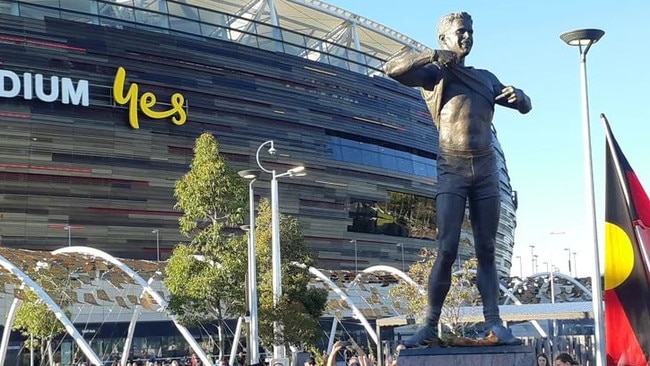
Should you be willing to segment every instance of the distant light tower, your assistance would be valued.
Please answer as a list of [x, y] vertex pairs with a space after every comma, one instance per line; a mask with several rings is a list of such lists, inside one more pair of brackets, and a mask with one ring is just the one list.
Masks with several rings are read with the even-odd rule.
[[535, 274], [536, 273], [535, 268], [535, 258], [534, 251], [535, 245], [529, 245], [529, 246], [531, 249], [531, 274]]
[[358, 258], [357, 243], [357, 239], [353, 239], [349, 242], [354, 244], [355, 265], [355, 276], [358, 272]]
[[404, 244], [402, 243], [397, 243], [396, 246], [401, 248], [401, 256], [402, 268], [402, 272], [405, 272], [405, 268], [404, 251]]
[[160, 248], [159, 233], [159, 229], [153, 229], [151, 232], [156, 234], [156, 245], [157, 261], [160, 262]]

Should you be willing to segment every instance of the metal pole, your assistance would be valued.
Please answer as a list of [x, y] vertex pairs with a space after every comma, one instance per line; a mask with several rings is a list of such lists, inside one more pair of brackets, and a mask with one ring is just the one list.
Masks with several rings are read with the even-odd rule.
[[156, 234], [156, 245], [157, 261], [160, 262], [160, 252], [159, 235], [159, 229], [155, 229], [151, 231]]
[[250, 223], [249, 228], [248, 259], [248, 278], [249, 312], [250, 316], [249, 329], [249, 357], [251, 364], [257, 364], [259, 361], [259, 347], [258, 310], [256, 266], [255, 224], [255, 209], [253, 184], [256, 179], [252, 179], [249, 184], [249, 219]]
[[535, 261], [534, 250], [535, 246], [533, 245], [529, 245], [529, 246], [531, 249], [531, 275], [534, 274], [535, 274]]
[[594, 192], [592, 150], [591, 144], [587, 80], [586, 55], [592, 43], [591, 41], [584, 49], [580, 45], [580, 74], [582, 90], [583, 137], [585, 161], [584, 160], [585, 176], [585, 181], [587, 196], [587, 209], [589, 214], [588, 225], [588, 230], [589, 238], [593, 245], [593, 263], [594, 267], [592, 275], [592, 302], [594, 315], [596, 355], [597, 365], [606, 365], [606, 355], [603, 351], [605, 347], [604, 328], [602, 323], [603, 307], [602, 300], [599, 255], [599, 248], [596, 229], [596, 213]]
[[[275, 169], [272, 171], [271, 190], [271, 202], [272, 224], [272, 275], [273, 305], [277, 307], [282, 294], [281, 279], [281, 264], [280, 241], [280, 230], [279, 226], [280, 222], [279, 214], [278, 191], [278, 183]], [[285, 358], [285, 350], [284, 345], [278, 344], [274, 341], [273, 349], [274, 359]], [[280, 324], [276, 320], [273, 324], [273, 332], [274, 336], [278, 336], [280, 332]]]
[[577, 265], [576, 252], [573, 252], [573, 261], [574, 265], [573, 267], [574, 273], [574, 275], [577, 279], [578, 275], [577, 270]]
[[357, 272], [358, 274], [358, 258], [357, 243], [357, 239], [353, 239], [354, 243], [355, 257], [355, 276]]
[[70, 225], [66, 225], [65, 228], [68, 232], [68, 245], [70, 248], [71, 244], [71, 231], [72, 227]]
[[571, 252], [570, 248], [566, 248], [563, 250], [567, 251], [568, 255], [568, 275], [571, 276], [572, 272], [571, 256]]

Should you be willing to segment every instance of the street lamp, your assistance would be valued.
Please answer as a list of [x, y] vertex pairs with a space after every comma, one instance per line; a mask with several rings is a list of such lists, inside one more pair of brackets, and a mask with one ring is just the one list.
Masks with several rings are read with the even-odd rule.
[[404, 253], [404, 244], [400, 243], [397, 243], [396, 246], [401, 248], [401, 254], [402, 268], [402, 272], [406, 271], [405, 270]]
[[604, 350], [605, 344], [605, 335], [601, 317], [603, 313], [599, 258], [599, 248], [596, 229], [596, 216], [594, 192], [592, 150], [591, 145], [586, 64], [586, 56], [591, 46], [599, 41], [605, 32], [599, 29], [581, 29], [563, 33], [559, 37], [570, 46], [578, 46], [580, 55], [580, 73], [582, 97], [583, 136], [585, 179], [587, 198], [587, 212], [589, 213], [588, 230], [593, 247], [594, 269], [592, 275], [592, 303], [594, 315], [596, 354], [596, 360], [598, 365], [606, 365], [606, 358]]
[[160, 262], [160, 248], [159, 233], [159, 229], [153, 229], [151, 232], [156, 234], [156, 245], [157, 261]]
[[522, 258], [520, 255], [515, 257], [519, 260], [519, 275], [520, 279], [523, 279], [523, 269], [522, 262]]
[[533, 245], [529, 245], [529, 246], [531, 249], [531, 275], [534, 274], [535, 274], [535, 259], [534, 250], [535, 246]]
[[571, 276], [572, 276], [572, 272], [571, 255], [571, 249], [569, 248], [564, 248], [565, 251], [567, 251], [568, 257], [568, 275]]
[[349, 241], [349, 242], [354, 244], [355, 264], [355, 276], [358, 272], [358, 258], [357, 243], [357, 239], [353, 239]]
[[534, 255], [533, 257], [534, 265], [534, 272], [532, 273], [538, 273], [538, 255]]
[[67, 239], [68, 245], [70, 248], [71, 244], [71, 231], [77, 229], [83, 229], [83, 226], [66, 224], [65, 225], [61, 224], [52, 224], [47, 226], [50, 227], [48, 228], [66, 230], [67, 232]]
[[[277, 179], [285, 176], [294, 177], [302, 176], [306, 175], [305, 166], [300, 166], [294, 167], [281, 174], [277, 174], [275, 169], [271, 170], [264, 168], [260, 161], [260, 152], [264, 146], [269, 145], [268, 153], [275, 156], [276, 152], [273, 139], [262, 143], [258, 148], [256, 154], [256, 161], [260, 169], [265, 172], [272, 174], [271, 187], [271, 205], [272, 227], [272, 271], [273, 303], [276, 307], [282, 295], [281, 280], [281, 263], [280, 240], [280, 230], [279, 226], [280, 220], [279, 214], [278, 191], [278, 183]], [[274, 359], [286, 359], [286, 354], [284, 345], [273, 345]], [[280, 325], [276, 320], [273, 324], [273, 330], [274, 336], [278, 334], [280, 330]]]
[[248, 343], [249, 347], [249, 359], [252, 365], [259, 363], [259, 330], [257, 285], [256, 270], [256, 254], [255, 231], [255, 215], [254, 192], [253, 185], [259, 175], [260, 171], [253, 169], [239, 171], [238, 174], [243, 178], [249, 180], [249, 211], [248, 250], [248, 299], [250, 319], [249, 324], [249, 339]]
[[573, 252], [573, 268], [575, 275], [576, 279], [578, 277], [577, 266], [577, 259], [576, 257], [577, 253], [575, 252]]

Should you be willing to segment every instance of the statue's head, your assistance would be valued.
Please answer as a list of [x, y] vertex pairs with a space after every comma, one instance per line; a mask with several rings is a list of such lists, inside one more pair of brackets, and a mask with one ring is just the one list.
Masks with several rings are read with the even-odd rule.
[[458, 12], [445, 15], [440, 20], [438, 24], [438, 41], [442, 49], [453, 51], [457, 53], [459, 58], [463, 58], [470, 53], [473, 43], [473, 22], [471, 16], [465, 12]]

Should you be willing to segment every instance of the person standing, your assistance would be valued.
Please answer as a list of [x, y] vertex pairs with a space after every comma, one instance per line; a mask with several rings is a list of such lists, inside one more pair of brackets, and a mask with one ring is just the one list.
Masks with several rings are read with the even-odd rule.
[[441, 49], [423, 53], [412, 53], [391, 58], [385, 65], [384, 71], [390, 77], [407, 86], [420, 88], [439, 134], [439, 152], [437, 161], [438, 187], [436, 198], [438, 241], [438, 255], [429, 275], [428, 284], [428, 307], [425, 324], [411, 337], [403, 342], [405, 347], [434, 346], [439, 344], [437, 329], [442, 307], [450, 287], [452, 266], [457, 256], [461, 227], [465, 213], [466, 201], [469, 200], [470, 217], [473, 233], [475, 250], [478, 262], [477, 285], [482, 300], [484, 317], [489, 331], [497, 337], [499, 344], [518, 345], [522, 342], [513, 336], [509, 329], [503, 326], [498, 307], [499, 285], [495, 261], [495, 244], [500, 212], [499, 176], [493, 142], [492, 121], [496, 104], [517, 110], [524, 115], [532, 109], [531, 100], [522, 90], [504, 85], [489, 71], [465, 66], [465, 59], [473, 47], [473, 24], [471, 16], [466, 11], [442, 16], [438, 26], [438, 39]]

